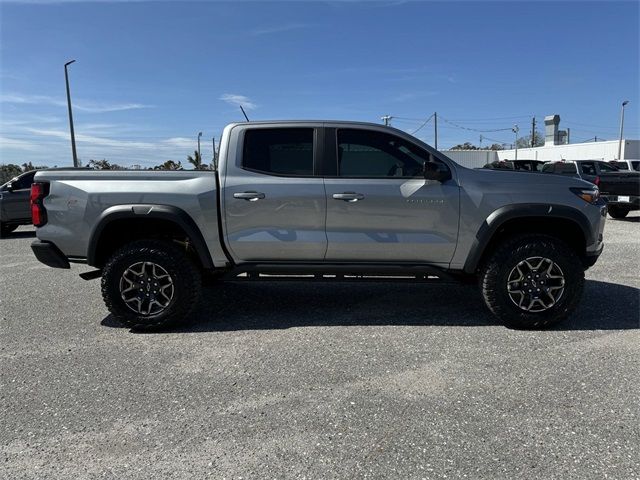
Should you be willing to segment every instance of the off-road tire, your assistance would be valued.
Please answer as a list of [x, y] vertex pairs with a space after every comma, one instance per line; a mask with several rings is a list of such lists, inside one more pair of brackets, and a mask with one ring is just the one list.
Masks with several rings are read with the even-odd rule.
[[[116, 251], [109, 259], [103, 269], [101, 286], [104, 301], [108, 309], [115, 318], [125, 326], [135, 330], [153, 331], [166, 328], [184, 320], [198, 303], [201, 290], [201, 276], [199, 270], [183, 249], [171, 242], [158, 240], [140, 240], [127, 244]], [[173, 297], [164, 310], [152, 315], [142, 315], [129, 308], [122, 298], [120, 288], [120, 281], [123, 274], [129, 267], [138, 262], [152, 262], [161, 267], [170, 275], [174, 286]]]
[[18, 225], [14, 224], [8, 224], [4, 222], [0, 222], [0, 238], [6, 237], [7, 236], [15, 230], [17, 229]]
[[609, 214], [612, 218], [619, 219], [625, 218], [628, 214], [630, 210], [626, 208], [614, 205], [611, 205], [607, 207], [608, 214]]
[[[561, 240], [547, 235], [524, 234], [511, 237], [499, 245], [482, 267], [479, 278], [481, 292], [486, 305], [493, 314], [501, 320], [508, 328], [525, 329], [542, 329], [562, 321], [574, 311], [580, 301], [584, 285], [584, 268], [576, 252]], [[507, 290], [507, 280], [512, 269], [520, 262], [531, 257], [542, 257], [550, 259], [560, 267], [564, 275], [564, 291], [556, 303], [545, 311], [537, 312], [526, 312], [513, 302]]]

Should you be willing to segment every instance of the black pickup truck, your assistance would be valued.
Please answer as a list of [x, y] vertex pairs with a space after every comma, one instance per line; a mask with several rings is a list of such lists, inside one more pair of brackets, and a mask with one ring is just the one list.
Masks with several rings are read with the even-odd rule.
[[625, 218], [630, 211], [640, 209], [640, 173], [620, 170], [615, 166], [605, 161], [589, 160], [578, 160], [572, 161], [548, 162], [542, 168], [542, 173], [552, 173], [576, 177], [593, 183], [598, 186], [601, 196], [607, 203], [607, 209], [610, 216], [614, 218]]
[[12, 179], [8, 182], [0, 186], [0, 237], [6, 236], [21, 225], [31, 224], [30, 191], [36, 171], [32, 170]]

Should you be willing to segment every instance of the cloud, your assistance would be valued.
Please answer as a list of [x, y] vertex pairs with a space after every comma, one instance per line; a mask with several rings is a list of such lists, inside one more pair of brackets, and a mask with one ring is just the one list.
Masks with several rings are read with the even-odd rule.
[[37, 144], [30, 142], [18, 139], [2, 136], [0, 136], [0, 143], [5, 147], [12, 149], [18, 150], [33, 151], [37, 150], [39, 146]]
[[241, 95], [225, 93], [219, 97], [219, 99], [229, 104], [236, 106], [241, 106], [248, 110], [252, 110], [258, 107], [257, 105], [251, 101], [247, 96]]
[[392, 98], [393, 101], [398, 102], [405, 102], [418, 99], [429, 96], [433, 96], [439, 93], [435, 91], [426, 91], [424, 92], [418, 92], [406, 93], [400, 94]]
[[258, 36], [274, 34], [286, 32], [294, 30], [304, 29], [312, 26], [310, 24], [298, 23], [292, 23], [279, 26], [259, 28], [253, 30], [249, 33], [253, 36]]
[[162, 143], [168, 146], [180, 148], [191, 149], [195, 149], [197, 144], [196, 140], [192, 138], [180, 137], [173, 137], [162, 141]]
[[[50, 105], [62, 107], [66, 107], [67, 103], [65, 99], [42, 95], [8, 94], [2, 94], [0, 97], [0, 103], [44, 105]], [[90, 113], [100, 113], [121, 111], [147, 108], [152, 106], [136, 103], [110, 104], [80, 101], [72, 103], [74, 109]]]

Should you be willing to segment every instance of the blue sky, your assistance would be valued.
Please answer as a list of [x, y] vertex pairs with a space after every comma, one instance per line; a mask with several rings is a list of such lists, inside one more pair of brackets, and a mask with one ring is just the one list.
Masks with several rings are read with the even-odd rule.
[[[533, 114], [541, 125], [544, 115], [559, 113], [562, 127], [571, 127], [571, 141], [617, 138], [621, 100], [631, 100], [626, 112], [625, 137], [640, 139], [639, 56], [639, 8], [637, 2], [300, 2], [91, 2], [34, 0], [1, 2], [0, 163], [71, 164], [63, 64], [71, 58], [78, 61], [70, 67], [79, 158], [83, 161], [104, 158], [123, 165], [154, 165], [170, 159], [183, 161], [195, 149], [197, 132], [203, 131], [202, 150], [205, 161], [211, 157], [211, 137], [218, 138], [225, 124], [242, 119], [237, 103], [243, 103], [251, 119], [313, 118], [346, 119], [379, 122], [382, 115], [394, 115], [393, 125], [411, 132], [435, 110], [439, 115], [439, 147], [443, 149], [468, 140], [478, 145], [480, 132], [462, 129], [493, 130], [519, 125], [523, 134], [528, 134]], [[510, 131], [484, 132], [489, 138], [511, 143], [514, 135]], [[433, 126], [429, 124], [416, 135], [433, 144]]]

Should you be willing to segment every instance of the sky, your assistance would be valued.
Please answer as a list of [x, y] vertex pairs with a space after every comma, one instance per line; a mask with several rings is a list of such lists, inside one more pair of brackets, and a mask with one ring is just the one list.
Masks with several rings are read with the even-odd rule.
[[[242, 104], [251, 120], [280, 119], [342, 119], [381, 123], [381, 115], [392, 115], [391, 125], [413, 133], [434, 112], [438, 112], [438, 148], [444, 149], [463, 142], [490, 144], [514, 142], [513, 125], [518, 124], [521, 136], [530, 133], [533, 115], [541, 127], [545, 115], [560, 114], [562, 128], [571, 128], [571, 142], [618, 138], [621, 102], [626, 99], [625, 138], [640, 139], [639, 2], [483, 2], [336, 1], [332, 2], [191, 2], [0, 0], [0, 163], [70, 166], [71, 162], [63, 64], [75, 58], [69, 68], [78, 155], [83, 164], [92, 159], [104, 159], [125, 166], [152, 166], [168, 160], [182, 161], [197, 148], [197, 135], [201, 130], [203, 161], [211, 159], [213, 136], [217, 141], [226, 123], [244, 120], [238, 106]], [[414, 134], [433, 146], [433, 119]]]

